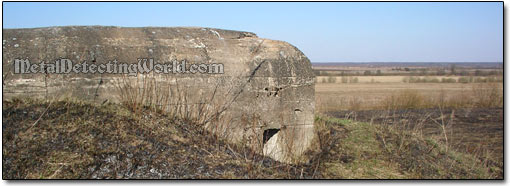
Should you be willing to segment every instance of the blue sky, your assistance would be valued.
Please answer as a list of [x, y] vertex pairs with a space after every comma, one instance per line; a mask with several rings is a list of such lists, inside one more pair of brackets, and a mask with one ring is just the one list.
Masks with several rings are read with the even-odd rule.
[[503, 2], [453, 2], [405, 3], [373, 2], [283, 3], [268, 2], [264, 3], [179, 3], [175, 2], [141, 3], [91, 3], [47, 3], [3, 2], [3, 28], [28, 28], [54, 26], [83, 25], [100, 25], [134, 27], [153, 26], [196, 26], [248, 31], [256, 33], [259, 37], [287, 41], [302, 50], [312, 62], [503, 62]]

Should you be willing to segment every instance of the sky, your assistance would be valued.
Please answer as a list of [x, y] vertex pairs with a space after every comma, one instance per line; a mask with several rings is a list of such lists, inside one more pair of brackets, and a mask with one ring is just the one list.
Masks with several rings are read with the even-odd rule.
[[225, 2], [219, 3], [205, 2], [109, 2], [3, 2], [3, 28], [29, 28], [55, 26], [90, 25], [133, 27], [158, 26], [164, 27], [185, 26], [195, 26], [254, 32], [262, 38], [286, 41], [297, 47], [313, 62], [503, 62], [503, 2], [497, 2], [320, 2], [290, 2], [285, 3], [267, 2]]

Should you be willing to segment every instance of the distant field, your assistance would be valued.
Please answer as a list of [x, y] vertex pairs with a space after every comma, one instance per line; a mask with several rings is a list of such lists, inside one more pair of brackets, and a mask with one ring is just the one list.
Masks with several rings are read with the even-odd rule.
[[319, 112], [354, 109], [352, 104], [359, 104], [361, 109], [367, 110], [368, 109], [375, 109], [379, 106], [381, 101], [387, 97], [397, 93], [403, 90], [418, 90], [422, 93], [429, 95], [439, 94], [439, 90], [444, 90], [449, 95], [456, 95], [467, 91], [472, 86], [464, 84], [460, 84], [422, 83], [402, 83], [400, 78], [393, 78], [384, 78], [385, 83], [336, 83], [320, 83], [316, 84], [316, 93], [317, 109]]
[[[414, 101], [421, 102], [419, 107], [432, 108], [436, 102], [448, 102], [446, 106], [463, 107], [471, 107], [502, 106], [503, 80], [503, 75], [502, 63], [401, 63], [390, 62], [386, 63], [312, 63], [316, 76], [316, 91], [317, 111], [322, 112], [342, 110], [361, 110], [384, 109], [388, 101], [393, 102], [397, 101], [405, 94], [412, 94]], [[495, 104], [500, 98], [502, 103]]]
[[[333, 78], [335, 83], [342, 83], [351, 82], [348, 80], [357, 79], [357, 83], [402, 83], [405, 79], [410, 77], [424, 79], [426, 78], [431, 79], [435, 79], [440, 82], [444, 79], [453, 79], [456, 81], [460, 81], [458, 80], [464, 78], [468, 79], [471, 78], [475, 80], [477, 79], [483, 80], [492, 77], [483, 77], [463, 76], [405, 76], [399, 75], [401, 76], [316, 76], [318, 83], [326, 83], [332, 80]], [[502, 81], [502, 76], [494, 76], [492, 78], [496, 81]]]
[[[362, 110], [381, 109], [381, 102], [391, 96], [396, 95], [403, 91], [412, 90], [416, 91], [424, 97], [432, 99], [439, 99], [443, 98], [447, 100], [452, 99], [459, 99], [464, 98], [468, 99], [474, 96], [477, 92], [477, 90], [488, 90], [490, 87], [483, 86], [490, 83], [404, 83], [397, 77], [389, 76], [391, 77], [381, 77], [377, 80], [382, 83], [316, 83], [316, 93], [317, 111], [319, 112], [343, 110]], [[370, 77], [360, 77], [360, 82], [367, 82]], [[498, 88], [502, 94], [502, 84], [499, 83], [497, 88]]]
[[466, 76], [477, 76], [498, 75], [502, 75], [503, 71], [503, 63], [492, 62], [484, 63], [403, 63], [379, 62], [377, 63], [312, 63], [313, 68], [317, 76], [370, 76], [374, 75], [381, 76], [398, 76], [402, 75], [407, 76], [443, 76], [447, 75]]

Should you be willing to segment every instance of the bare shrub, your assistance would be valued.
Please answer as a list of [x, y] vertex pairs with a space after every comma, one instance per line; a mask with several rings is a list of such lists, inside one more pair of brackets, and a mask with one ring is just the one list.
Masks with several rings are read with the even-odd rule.
[[470, 83], [470, 78], [466, 77], [460, 77], [458, 80], [459, 83]]
[[336, 83], [336, 77], [334, 76], [329, 76], [327, 80], [328, 83]]
[[404, 78], [403, 76], [402, 82], [407, 83], [409, 83], [410, 77], [409, 76], [405, 76]]
[[353, 83], [358, 83], [359, 81], [358, 77], [353, 77], [355, 78], [350, 77], [353, 79], [350, 79], [350, 82]]
[[405, 83], [438, 83], [440, 82], [438, 78], [436, 77], [431, 77], [427, 76], [425, 77], [421, 77], [407, 76], [402, 79], [402, 81]]
[[497, 83], [481, 83], [481, 84], [474, 85], [472, 90], [474, 98], [473, 96], [474, 105], [478, 107], [488, 108], [489, 107], [502, 107], [503, 105], [503, 93], [502, 89], [501, 84]]
[[431, 109], [432, 107], [449, 108], [468, 108], [473, 107], [472, 97], [468, 94], [468, 91], [463, 91], [454, 95], [449, 96], [443, 91], [439, 94], [438, 98], [444, 100], [444, 101], [439, 103], [435, 102], [432, 102], [436, 104], [431, 104]]
[[356, 111], [361, 110], [363, 103], [363, 102], [359, 97], [353, 96], [352, 98], [351, 96], [351, 100], [350, 98], [348, 103], [349, 107], [349, 110], [354, 111]]
[[425, 99], [423, 95], [422, 95], [416, 90], [411, 90], [407, 89], [409, 90], [404, 90], [402, 91], [387, 97], [383, 100], [382, 99], [382, 104], [385, 110], [386, 109], [390, 110], [399, 109], [410, 109], [421, 108], [424, 103]]
[[425, 82], [428, 83], [439, 83], [440, 82], [438, 78], [434, 77], [425, 77]]
[[457, 81], [453, 78], [442, 78], [441, 81], [441, 83], [456, 83]]
[[200, 90], [192, 90], [193, 88], [189, 86], [183, 86], [179, 84], [179, 79], [166, 77], [167, 78], [156, 77], [150, 74], [133, 77], [124, 76], [121, 78], [117, 79], [115, 85], [118, 93], [117, 96], [120, 103], [135, 113], [138, 113], [147, 108], [155, 112], [165, 112], [171, 116], [180, 119], [192, 122], [198, 124], [203, 124], [211, 119], [220, 106], [215, 102], [213, 102], [217, 96], [218, 85], [211, 95], [202, 95]]
[[348, 79], [349, 81], [348, 77], [344, 76], [341, 77], [341, 82], [344, 83], [348, 83]]

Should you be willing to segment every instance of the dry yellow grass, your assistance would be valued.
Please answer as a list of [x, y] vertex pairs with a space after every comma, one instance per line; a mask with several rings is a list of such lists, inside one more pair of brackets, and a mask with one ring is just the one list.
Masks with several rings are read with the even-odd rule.
[[[381, 82], [386, 81], [385, 83], [317, 83], [315, 87], [316, 93], [317, 111], [320, 112], [340, 110], [357, 110], [380, 109], [384, 100], [393, 95], [398, 95], [401, 91], [411, 90], [415, 91], [429, 100], [440, 101], [440, 99], [447, 100], [458, 101], [474, 99], [476, 96], [480, 97], [477, 90], [490, 89], [495, 88], [487, 83], [416, 83], [388, 82], [399, 78], [391, 76], [378, 77]], [[495, 87], [502, 94], [502, 83], [496, 83]]]

